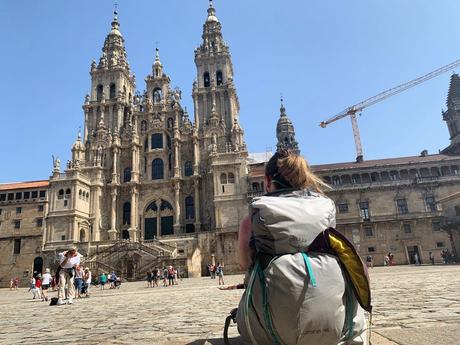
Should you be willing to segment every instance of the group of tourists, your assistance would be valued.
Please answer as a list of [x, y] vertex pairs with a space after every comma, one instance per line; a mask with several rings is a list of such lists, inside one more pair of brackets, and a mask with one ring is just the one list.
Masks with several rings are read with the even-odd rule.
[[218, 278], [218, 285], [224, 285], [224, 278], [223, 280], [224, 274], [223, 269], [224, 265], [219, 262], [218, 261], [217, 265], [213, 264], [209, 264], [207, 265], [210, 277], [212, 278], [210, 279], [216, 279], [216, 275]]
[[109, 284], [109, 289], [121, 288], [121, 277], [117, 276], [116, 271], [111, 271], [113, 272], [106, 274], [104, 271], [99, 277], [100, 290], [104, 290], [106, 284]]
[[384, 266], [393, 266], [395, 265], [394, 254], [390, 252], [384, 256]]
[[455, 263], [455, 258], [453, 254], [448, 250], [450, 249], [443, 249], [441, 252], [441, 257], [443, 264]]
[[38, 299], [42, 301], [48, 301], [48, 291], [52, 286], [54, 280], [50, 273], [50, 269], [47, 267], [44, 274], [37, 273], [31, 276], [29, 282], [29, 288], [28, 292], [32, 292], [33, 296], [33, 299]]
[[150, 288], [159, 287], [159, 282], [161, 279], [163, 283], [163, 287], [173, 286], [178, 284], [178, 279], [180, 279], [180, 273], [178, 269], [171, 265], [167, 267], [165, 266], [161, 269], [157, 267], [153, 269], [146, 272], [147, 287]]

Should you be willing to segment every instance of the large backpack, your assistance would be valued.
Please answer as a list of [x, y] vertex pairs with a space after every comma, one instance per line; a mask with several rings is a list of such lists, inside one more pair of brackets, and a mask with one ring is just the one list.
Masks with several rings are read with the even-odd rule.
[[319, 194], [306, 191], [290, 191], [281, 194], [264, 196], [256, 199], [252, 202], [252, 242], [256, 253], [253, 264], [246, 277], [246, 288], [235, 317], [240, 333], [246, 341], [255, 344], [314, 344], [319, 345], [340, 344], [357, 337], [366, 337], [366, 325], [363, 310], [371, 311], [371, 297], [367, 270], [353, 246], [344, 236], [334, 229], [335, 223], [335, 207], [332, 200]]

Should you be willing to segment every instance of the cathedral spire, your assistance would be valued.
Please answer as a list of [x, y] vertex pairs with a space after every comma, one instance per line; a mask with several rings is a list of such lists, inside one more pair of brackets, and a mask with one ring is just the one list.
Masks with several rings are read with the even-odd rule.
[[460, 113], [459, 115], [460, 107], [460, 78], [458, 74], [454, 73], [451, 76], [447, 99], [446, 101], [447, 105], [447, 110], [442, 112], [443, 119], [447, 125], [450, 137], [450, 145], [442, 151], [442, 153], [455, 154], [460, 154]]
[[118, 18], [118, 12], [115, 8], [113, 19], [111, 23], [111, 29], [104, 42], [104, 47], [103, 45], [102, 52], [103, 52], [98, 64], [97, 69], [123, 68], [129, 71], [129, 65], [127, 60], [127, 56], [124, 45], [124, 39], [119, 29], [120, 25]]
[[294, 127], [291, 121], [288, 117], [286, 113], [286, 109], [285, 109], [283, 97], [281, 97], [280, 114], [278, 121], [276, 130], [277, 136], [277, 142], [278, 140], [277, 146], [278, 150], [281, 149], [289, 149], [293, 150], [297, 154], [301, 154], [295, 136], [295, 132]]

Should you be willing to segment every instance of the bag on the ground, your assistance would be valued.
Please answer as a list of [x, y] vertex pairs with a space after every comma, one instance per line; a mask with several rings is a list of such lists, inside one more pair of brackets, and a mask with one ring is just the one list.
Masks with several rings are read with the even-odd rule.
[[236, 317], [238, 329], [245, 341], [255, 344], [313, 344], [317, 345], [344, 344], [368, 344], [364, 310], [371, 311], [371, 297], [367, 270], [352, 244], [341, 234], [333, 228], [335, 224], [335, 205], [329, 198], [309, 191], [289, 191], [289, 192], [255, 198], [251, 205], [252, 211], [252, 242], [256, 253], [253, 264], [246, 277], [246, 290], [241, 299]]
[[52, 297], [50, 300], [50, 304], [48, 305], [53, 306], [57, 305], [58, 299], [57, 297]]

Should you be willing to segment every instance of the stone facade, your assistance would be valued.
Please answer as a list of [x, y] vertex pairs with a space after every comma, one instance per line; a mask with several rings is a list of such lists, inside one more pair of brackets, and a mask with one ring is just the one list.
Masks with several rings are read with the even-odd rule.
[[11, 278], [19, 278], [21, 285], [26, 285], [32, 273], [35, 271], [41, 272], [43, 267], [43, 260], [41, 256], [43, 241], [44, 220], [47, 213], [48, 205], [48, 181], [34, 181], [26, 183], [0, 184], [0, 286], [7, 286]]

